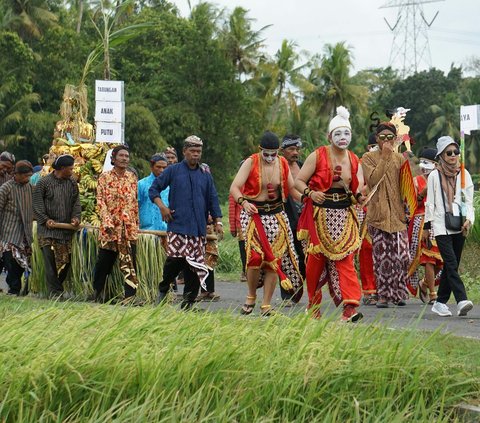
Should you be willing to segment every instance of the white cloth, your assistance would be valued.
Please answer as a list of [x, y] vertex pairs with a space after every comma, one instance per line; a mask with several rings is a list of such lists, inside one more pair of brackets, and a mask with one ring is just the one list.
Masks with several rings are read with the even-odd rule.
[[[447, 230], [445, 226], [445, 211], [442, 198], [442, 189], [437, 169], [429, 173], [427, 184], [427, 197], [425, 205], [425, 222], [430, 222], [435, 236], [442, 235], [448, 235], [461, 232], [459, 231]], [[473, 206], [473, 201], [474, 187], [470, 173], [465, 169], [465, 176], [466, 186], [465, 190], [466, 196], [465, 204], [466, 212], [466, 217], [473, 225], [475, 218], [475, 214]], [[461, 202], [461, 177], [459, 172], [456, 182], [456, 188], [454, 202], [452, 206], [454, 215], [459, 215]]]

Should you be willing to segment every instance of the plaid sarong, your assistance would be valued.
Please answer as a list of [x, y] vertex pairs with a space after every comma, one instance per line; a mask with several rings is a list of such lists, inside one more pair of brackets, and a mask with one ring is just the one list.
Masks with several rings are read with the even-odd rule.
[[177, 258], [185, 258], [188, 263], [197, 274], [202, 288], [206, 290], [206, 284], [205, 282], [209, 271], [205, 261], [205, 248], [206, 238], [202, 237], [186, 235], [171, 232], [167, 232], [167, 256]]

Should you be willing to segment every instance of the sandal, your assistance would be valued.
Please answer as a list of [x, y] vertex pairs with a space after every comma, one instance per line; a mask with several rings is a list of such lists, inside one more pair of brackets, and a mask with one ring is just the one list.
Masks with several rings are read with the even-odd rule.
[[252, 313], [255, 306], [255, 304], [256, 296], [251, 296], [247, 295], [246, 298], [247, 300], [254, 301], [253, 304], [250, 304], [246, 303], [242, 306], [241, 311], [240, 311], [242, 315], [248, 315]]
[[430, 299], [428, 303], [429, 305], [433, 305], [436, 302], [437, 298], [437, 292], [435, 291], [433, 291], [429, 293], [429, 297]]
[[422, 302], [423, 303], [427, 303], [427, 294], [428, 296], [427, 288], [424, 284], [424, 279], [421, 279], [419, 282], [419, 287], [418, 285], [419, 291], [419, 298]]
[[262, 317], [266, 317], [273, 316], [277, 314], [270, 304], [268, 305], [263, 305], [259, 308], [261, 308], [261, 315]]
[[368, 306], [375, 306], [377, 302], [378, 299], [376, 295], [365, 295], [362, 300], [363, 305]]

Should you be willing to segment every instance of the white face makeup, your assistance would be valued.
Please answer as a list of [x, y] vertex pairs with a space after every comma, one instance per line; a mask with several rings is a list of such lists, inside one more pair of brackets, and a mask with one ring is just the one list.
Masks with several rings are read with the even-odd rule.
[[435, 169], [435, 163], [429, 160], [424, 159], [420, 159], [419, 166], [421, 170], [424, 175], [428, 175], [429, 173]]
[[278, 153], [278, 150], [262, 150], [262, 157], [266, 163], [270, 163], [274, 162], [277, 157]]
[[331, 134], [331, 138], [334, 145], [339, 148], [342, 149], [347, 149], [349, 145], [351, 142], [351, 131], [349, 128], [345, 127], [339, 127], [341, 128], [336, 128]]

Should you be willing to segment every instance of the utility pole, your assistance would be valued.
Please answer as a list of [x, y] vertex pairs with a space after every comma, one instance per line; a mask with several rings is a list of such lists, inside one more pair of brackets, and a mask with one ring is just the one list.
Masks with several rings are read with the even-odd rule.
[[398, 8], [397, 18], [393, 26], [385, 17], [384, 19], [387, 25], [393, 34], [393, 40], [390, 55], [389, 65], [400, 70], [402, 78], [416, 72], [422, 68], [431, 68], [431, 58], [428, 37], [428, 30], [432, 25], [438, 15], [438, 10], [430, 21], [427, 20], [422, 9], [424, 4], [437, 2], [445, 0], [393, 0], [385, 3], [381, 8]]

